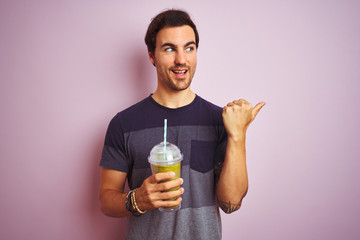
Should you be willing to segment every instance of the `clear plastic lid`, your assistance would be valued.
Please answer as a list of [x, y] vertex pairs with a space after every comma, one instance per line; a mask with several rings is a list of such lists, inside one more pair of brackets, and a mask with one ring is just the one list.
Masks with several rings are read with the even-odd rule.
[[[153, 147], [151, 151], [148, 159], [150, 163], [172, 163], [176, 162], [181, 161], [183, 157], [181, 153], [179, 148], [175, 145], [168, 142], [166, 142], [166, 150], [164, 147], [164, 142], [161, 142]], [[164, 151], [165, 149], [165, 153], [164, 155]]]

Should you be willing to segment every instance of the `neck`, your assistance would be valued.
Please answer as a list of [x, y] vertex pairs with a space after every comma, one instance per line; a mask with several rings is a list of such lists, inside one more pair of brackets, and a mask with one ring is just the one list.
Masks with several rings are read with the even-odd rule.
[[195, 93], [190, 90], [190, 87], [189, 89], [181, 91], [171, 92], [160, 91], [158, 88], [151, 97], [159, 104], [168, 108], [172, 108], [174, 109], [185, 106], [191, 103], [195, 98]]

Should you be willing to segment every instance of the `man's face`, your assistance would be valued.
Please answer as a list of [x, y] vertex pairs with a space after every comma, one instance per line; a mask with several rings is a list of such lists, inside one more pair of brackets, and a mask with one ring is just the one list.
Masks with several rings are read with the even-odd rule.
[[179, 91], [188, 89], [195, 73], [197, 61], [197, 55], [195, 38], [195, 34], [192, 28], [187, 25], [176, 27], [166, 27], [160, 30], [157, 35], [154, 55], [149, 53], [150, 60], [156, 66], [158, 81], [158, 87], [168, 91]]

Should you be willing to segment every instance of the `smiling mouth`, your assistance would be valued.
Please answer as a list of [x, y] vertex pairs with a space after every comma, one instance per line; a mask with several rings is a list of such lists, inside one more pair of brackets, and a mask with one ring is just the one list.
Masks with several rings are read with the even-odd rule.
[[178, 74], [183, 74], [187, 73], [188, 70], [172, 70], [173, 73]]

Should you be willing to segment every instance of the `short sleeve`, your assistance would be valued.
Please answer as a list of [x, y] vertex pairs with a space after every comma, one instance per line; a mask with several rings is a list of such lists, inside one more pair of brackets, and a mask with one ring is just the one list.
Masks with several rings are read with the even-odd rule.
[[129, 172], [130, 167], [128, 158], [126, 152], [124, 137], [123, 131], [121, 125], [121, 118], [118, 113], [110, 122], [107, 130], [101, 158], [100, 162], [100, 166], [107, 168], [124, 172]]

